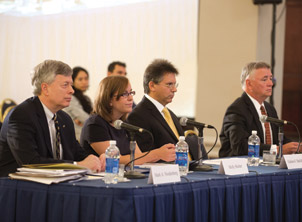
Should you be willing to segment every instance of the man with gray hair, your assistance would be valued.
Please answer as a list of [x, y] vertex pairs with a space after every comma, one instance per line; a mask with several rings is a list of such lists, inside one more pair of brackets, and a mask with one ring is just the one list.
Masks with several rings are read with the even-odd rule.
[[[229, 106], [224, 117], [222, 129], [220, 134], [221, 148], [219, 152], [219, 157], [238, 156], [248, 154], [248, 138], [251, 134], [252, 130], [256, 130], [261, 141], [260, 148], [260, 154], [261, 156], [264, 150], [270, 150], [271, 144], [278, 144], [278, 128], [275, 124], [265, 123], [266, 124], [260, 122], [260, 115], [266, 115], [274, 118], [278, 118], [275, 108], [269, 103], [265, 101], [268, 97], [272, 95], [273, 79], [269, 64], [263, 62], [251, 62], [244, 67], [241, 74], [241, 85], [244, 93]], [[284, 140], [283, 153], [288, 154], [294, 153], [297, 149], [299, 143], [291, 142], [285, 136]]]
[[32, 79], [32, 84], [34, 88], [34, 96], [26, 100], [12, 110], [5, 119], [0, 134], [0, 176], [6, 176], [10, 173], [15, 172], [17, 168], [25, 164], [57, 163], [66, 162], [72, 163], [86, 167], [94, 171], [99, 171], [104, 170], [104, 156], [100, 157], [89, 155], [81, 148], [75, 137], [75, 133], [72, 119], [70, 118], [68, 114], [61, 110], [69, 105], [71, 97], [74, 92], [72, 88], [72, 70], [68, 65], [62, 62], [53, 60], [47, 60], [35, 67]]

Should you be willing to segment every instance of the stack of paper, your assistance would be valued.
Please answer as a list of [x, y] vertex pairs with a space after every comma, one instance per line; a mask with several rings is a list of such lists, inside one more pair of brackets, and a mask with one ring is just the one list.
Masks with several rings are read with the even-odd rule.
[[58, 183], [71, 180], [78, 180], [84, 177], [89, 170], [83, 167], [71, 164], [65, 163], [60, 163], [58, 164], [42, 164], [24, 165], [20, 168], [17, 169], [17, 172], [10, 174], [9, 175], [10, 178], [16, 179], [27, 180], [41, 183], [45, 184]]

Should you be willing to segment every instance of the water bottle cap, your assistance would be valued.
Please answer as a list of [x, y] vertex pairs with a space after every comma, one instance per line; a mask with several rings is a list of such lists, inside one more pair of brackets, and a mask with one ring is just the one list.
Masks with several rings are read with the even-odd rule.
[[179, 141], [184, 141], [185, 139], [185, 137], [184, 136], [180, 136], [179, 139]]
[[252, 133], [253, 135], [257, 135], [257, 131], [255, 130], [253, 130]]
[[110, 145], [116, 145], [116, 141], [115, 140], [111, 140], [109, 141]]

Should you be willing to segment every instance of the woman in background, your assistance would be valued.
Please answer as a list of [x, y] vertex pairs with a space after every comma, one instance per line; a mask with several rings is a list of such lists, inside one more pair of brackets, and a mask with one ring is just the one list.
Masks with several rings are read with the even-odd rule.
[[67, 107], [63, 110], [65, 111], [70, 115], [74, 122], [76, 137], [79, 142], [80, 140], [80, 136], [81, 132], [84, 122], [88, 119], [90, 114], [92, 110], [92, 104], [90, 99], [88, 96], [84, 95], [84, 92], [88, 89], [89, 85], [89, 75], [87, 70], [81, 67], [74, 67], [73, 69], [73, 73], [72, 77], [73, 81], [73, 85], [74, 93], [71, 101], [69, 107]]
[[[121, 154], [120, 163], [128, 163], [130, 160], [130, 145], [128, 136], [126, 130], [124, 129], [119, 130], [114, 127], [114, 122], [119, 119], [123, 121], [125, 120], [128, 113], [132, 111], [133, 97], [135, 93], [132, 89], [129, 80], [123, 76], [108, 76], [101, 81], [98, 95], [94, 103], [93, 113], [85, 123], [81, 135], [81, 146], [91, 154], [100, 155], [104, 153], [109, 145], [109, 140], [116, 140], [117, 147], [119, 148]], [[142, 164], [146, 162], [156, 162], [160, 160], [169, 162], [175, 160], [175, 148], [174, 144], [167, 144], [159, 148], [152, 150], [149, 154], [135, 161], [136, 165]], [[135, 158], [145, 155], [141, 151], [137, 145], [136, 147], [135, 154]]]

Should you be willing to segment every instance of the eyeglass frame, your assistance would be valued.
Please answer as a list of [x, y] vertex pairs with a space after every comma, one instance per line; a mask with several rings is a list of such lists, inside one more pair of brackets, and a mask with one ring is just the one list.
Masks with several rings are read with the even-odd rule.
[[137, 93], [136, 92], [132, 90], [129, 92], [125, 91], [125, 92], [119, 95], [114, 95], [114, 97], [119, 97], [128, 98], [130, 95], [133, 96]]
[[[179, 85], [179, 83], [166, 83], [163, 85], [170, 89], [173, 89], [175, 87], [177, 89]], [[160, 83], [157, 84], [160, 85]]]

